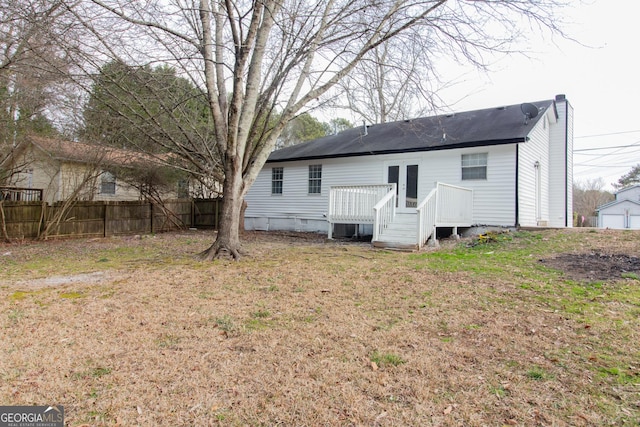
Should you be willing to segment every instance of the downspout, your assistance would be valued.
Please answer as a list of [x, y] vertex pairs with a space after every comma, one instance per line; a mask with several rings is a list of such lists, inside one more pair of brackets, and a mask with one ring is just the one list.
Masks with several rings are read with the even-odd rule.
[[518, 193], [519, 185], [519, 144], [516, 144], [515, 159], [515, 228], [519, 227], [519, 191]]
[[[568, 103], [565, 98], [565, 185], [564, 190], [565, 196], [565, 228], [567, 228], [570, 214], [568, 211], [568, 192], [567, 190], [569, 185], [568, 178], [568, 151], [568, 117], [569, 107]], [[573, 220], [573, 215], [571, 212], [571, 216]]]

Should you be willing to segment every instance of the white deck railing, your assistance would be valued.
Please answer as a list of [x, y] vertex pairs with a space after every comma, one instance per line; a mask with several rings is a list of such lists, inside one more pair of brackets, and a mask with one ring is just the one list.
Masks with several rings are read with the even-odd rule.
[[436, 229], [437, 207], [437, 199], [438, 188], [436, 185], [436, 188], [432, 189], [425, 199], [416, 208], [418, 218], [417, 221], [417, 240], [418, 248], [421, 248], [430, 236], [435, 235]]
[[471, 226], [473, 218], [473, 190], [471, 189], [438, 182], [437, 184], [437, 204], [438, 208], [436, 220], [436, 226], [442, 227]]
[[396, 184], [391, 184], [393, 185], [391, 189], [373, 208], [375, 219], [373, 229], [373, 241], [377, 241], [382, 233], [389, 225], [395, 216], [396, 204]]
[[388, 192], [395, 188], [395, 184], [385, 184], [383, 185], [367, 185], [345, 186], [332, 186], [330, 190], [328, 221], [335, 223], [374, 223], [374, 215], [373, 208]]
[[473, 209], [473, 190], [466, 188], [443, 183], [437, 182], [435, 187], [421, 203], [416, 208], [418, 216], [417, 227], [418, 248], [422, 247], [429, 237], [435, 237], [436, 227], [463, 227], [472, 225]]
[[[332, 186], [330, 190], [328, 219], [329, 225], [328, 239], [332, 239], [333, 224], [339, 223], [350, 224], [373, 224], [373, 241], [377, 241], [393, 220], [396, 214], [396, 184], [383, 184], [377, 185]], [[435, 186], [423, 201], [416, 207], [417, 217], [417, 242], [419, 249], [434, 234], [437, 227], [467, 227], [472, 225], [473, 211], [473, 190], [448, 184], [437, 182]]]

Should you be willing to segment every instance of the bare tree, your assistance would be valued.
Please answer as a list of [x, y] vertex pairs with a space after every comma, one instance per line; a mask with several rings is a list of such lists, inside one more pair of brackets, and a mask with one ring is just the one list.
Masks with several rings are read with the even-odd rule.
[[424, 45], [425, 41], [418, 39], [418, 43], [411, 37], [403, 36], [390, 40], [371, 50], [347, 77], [338, 83], [336, 100], [332, 103], [335, 107], [345, 109], [359, 116], [367, 123], [383, 123], [422, 116], [435, 109], [433, 105], [438, 103], [436, 92], [430, 85], [440, 81], [433, 67], [431, 55], [424, 53], [435, 50]]
[[[0, 183], [8, 181], [28, 168], [28, 164], [19, 164], [9, 161], [13, 151], [26, 134], [35, 134], [45, 136], [53, 136], [58, 134], [55, 121], [60, 110], [58, 103], [66, 92], [59, 90], [59, 86], [65, 82], [70, 63], [66, 51], [75, 44], [70, 43], [69, 35], [73, 33], [74, 23], [70, 19], [65, 1], [61, 0], [0, 0], [0, 164]], [[3, 168], [2, 164], [11, 164], [12, 168]]]
[[[45, 113], [55, 95], [52, 87], [63, 80], [69, 66], [68, 56], [65, 51], [72, 46], [68, 34], [73, 32], [74, 23], [70, 21], [64, 0], [26, 0], [18, 2], [10, 0], [0, 0], [0, 88], [2, 88], [2, 118], [5, 122], [2, 137], [15, 145], [19, 124], [37, 120], [46, 121]], [[45, 123], [36, 123], [27, 130], [38, 131], [37, 127]]]
[[[596, 224], [591, 224], [590, 219], [596, 215], [596, 209], [600, 206], [615, 199], [615, 197], [610, 192], [604, 191], [605, 183], [603, 178], [598, 178], [594, 179], [588, 179], [584, 181], [576, 181], [573, 185], [573, 203], [574, 211], [577, 217], [576, 226], [593, 226]], [[584, 216], [584, 222], [582, 219]]]
[[[67, 218], [69, 212], [80, 200], [83, 193], [91, 193], [94, 189], [96, 180], [102, 173], [97, 162], [81, 172], [83, 173], [73, 176], [74, 180], [72, 184], [66, 183], [66, 186], [71, 190], [64, 199], [59, 201], [53, 210], [53, 214], [49, 218], [41, 217], [42, 225], [37, 239], [46, 240], [53, 234], [57, 234], [61, 223]], [[46, 201], [42, 201], [43, 208], [42, 209], [43, 215], [45, 212]]]
[[308, 2], [289, 0], [233, 1], [229, 0], [93, 0], [73, 8], [76, 16], [94, 36], [93, 43], [104, 57], [122, 56], [124, 52], [138, 61], [171, 63], [205, 91], [215, 130], [215, 145], [202, 147], [200, 154], [181, 150], [184, 156], [220, 154], [224, 176], [223, 188], [224, 200], [219, 233], [215, 242], [201, 255], [207, 260], [226, 253], [238, 259], [240, 248], [239, 232], [243, 199], [288, 122], [305, 109], [312, 107], [372, 52], [397, 37], [410, 33], [424, 42], [422, 46], [445, 44], [480, 65], [486, 52], [509, 51], [512, 42], [522, 36], [523, 21], [529, 22], [532, 29], [561, 32], [554, 11], [564, 0], [460, 1], [444, 0], [327, 0]]

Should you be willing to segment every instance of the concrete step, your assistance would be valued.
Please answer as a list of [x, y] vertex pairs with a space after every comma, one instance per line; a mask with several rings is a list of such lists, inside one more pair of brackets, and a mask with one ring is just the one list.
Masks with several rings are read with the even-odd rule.
[[371, 243], [374, 248], [387, 249], [394, 249], [404, 251], [414, 251], [418, 249], [417, 245], [415, 243], [411, 244], [406, 244], [397, 242], [375, 241]]

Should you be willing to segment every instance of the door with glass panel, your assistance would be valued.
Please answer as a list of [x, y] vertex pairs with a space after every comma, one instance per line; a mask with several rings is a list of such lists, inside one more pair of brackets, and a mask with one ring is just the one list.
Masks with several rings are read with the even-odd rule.
[[387, 183], [396, 183], [396, 192], [397, 198], [396, 200], [398, 212], [413, 212], [417, 206], [418, 202], [418, 170], [419, 166], [415, 162], [407, 161], [388, 164], [386, 169]]

